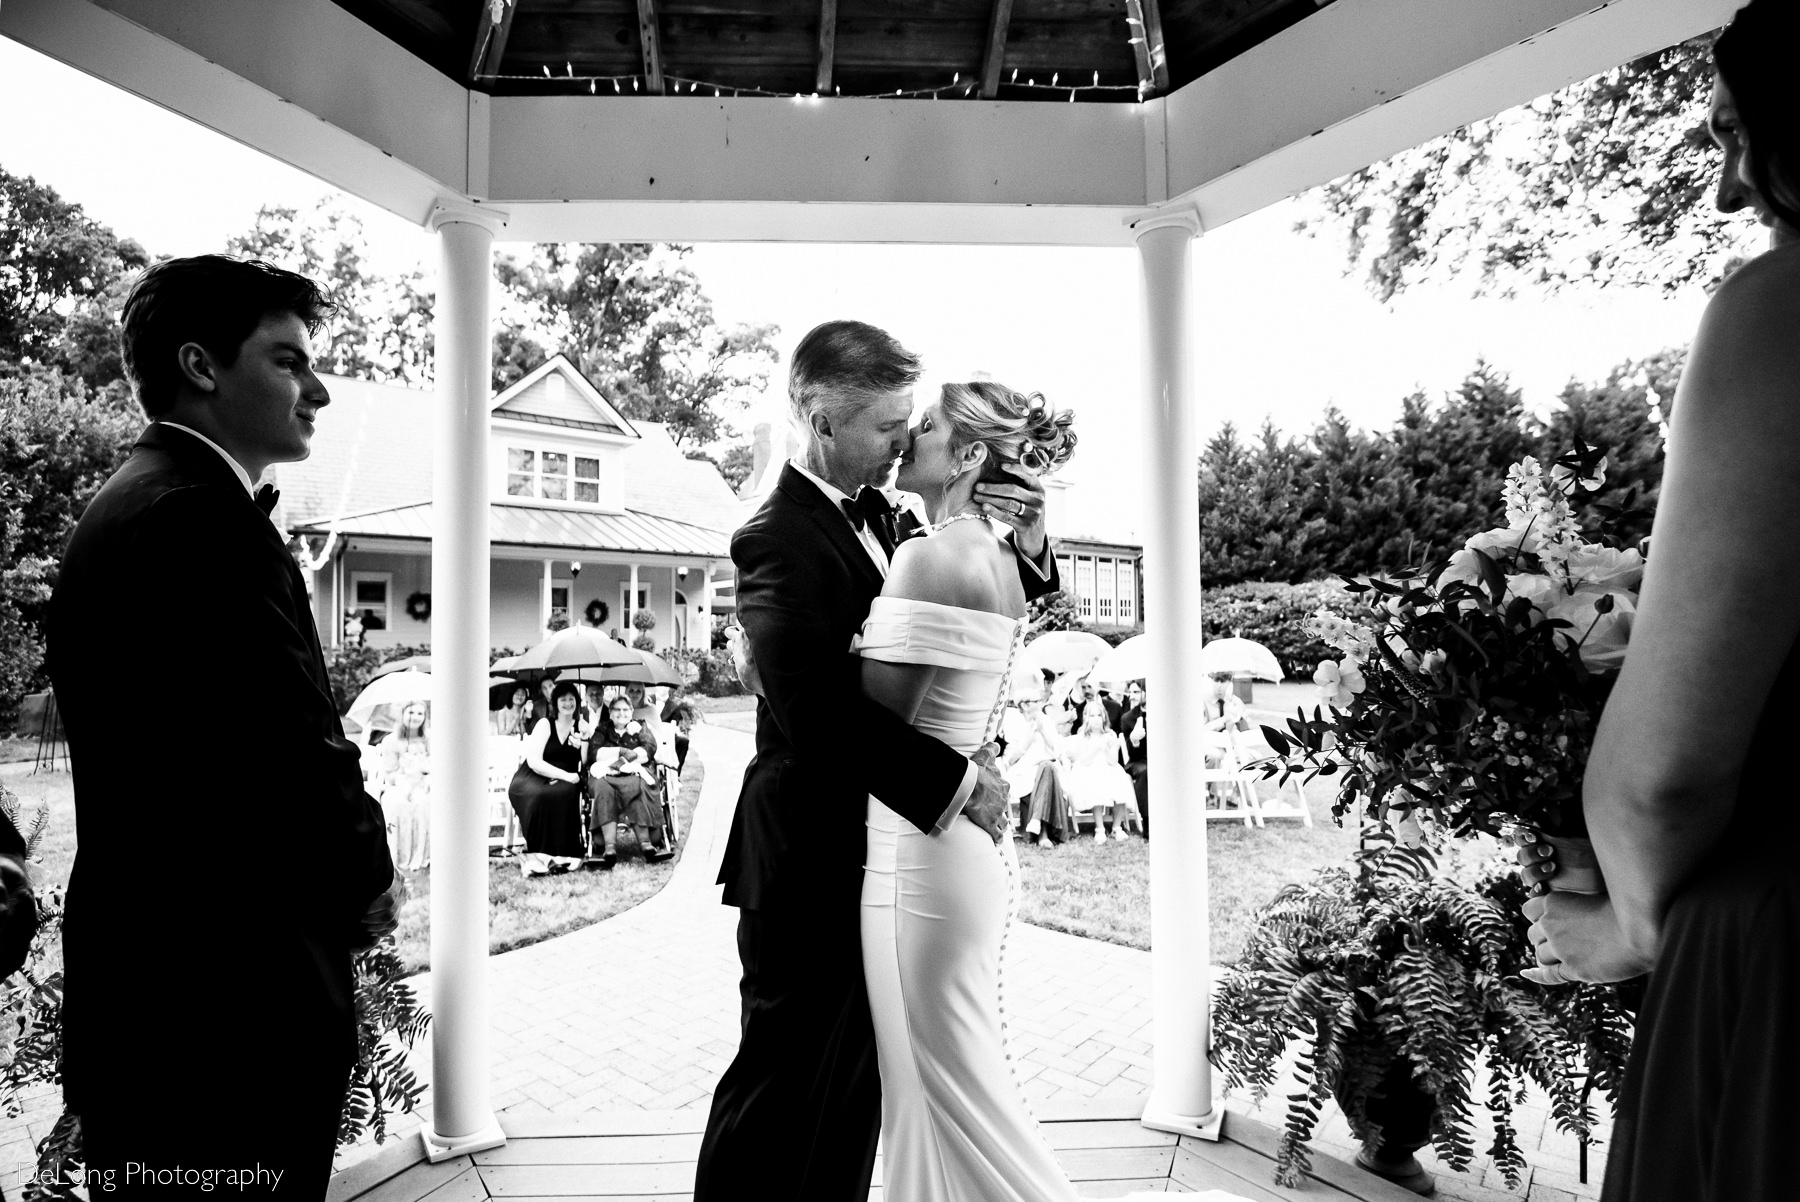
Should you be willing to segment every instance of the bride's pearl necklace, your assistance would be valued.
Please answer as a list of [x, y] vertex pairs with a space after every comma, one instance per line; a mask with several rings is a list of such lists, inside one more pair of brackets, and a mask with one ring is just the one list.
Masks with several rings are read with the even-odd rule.
[[985, 516], [977, 512], [965, 512], [950, 517], [941, 522], [933, 524], [930, 528], [932, 533], [938, 532], [959, 521], [972, 520], [985, 520]]

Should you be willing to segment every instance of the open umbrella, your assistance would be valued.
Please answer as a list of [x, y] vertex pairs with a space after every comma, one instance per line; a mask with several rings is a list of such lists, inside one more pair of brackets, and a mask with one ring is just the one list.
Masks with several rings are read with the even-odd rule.
[[502, 673], [512, 671], [519, 656], [514, 655], [496, 658], [490, 666], [491, 672]]
[[590, 627], [571, 627], [556, 632], [548, 638], [516, 657], [508, 671], [515, 673], [559, 673], [566, 669], [642, 665], [641, 657], [633, 650]]
[[434, 692], [432, 676], [409, 668], [372, 680], [352, 702], [345, 716], [346, 720], [365, 730], [396, 728], [401, 713], [407, 705], [420, 702], [430, 704]]
[[1018, 658], [1019, 665], [1026, 668], [1048, 669], [1059, 676], [1069, 673], [1085, 674], [1099, 658], [1110, 650], [1109, 644], [1097, 635], [1081, 631], [1055, 631], [1040, 635], [1024, 647]]
[[1094, 682], [1112, 684], [1144, 679], [1147, 675], [1150, 663], [1149, 647], [1146, 635], [1137, 635], [1127, 639], [1101, 656], [1088, 675]]
[[430, 657], [426, 655], [413, 655], [390, 661], [375, 669], [371, 676], [371, 680], [383, 677], [398, 672], [410, 670], [430, 672]]
[[557, 673], [556, 680], [601, 684], [637, 683], [646, 685], [680, 687], [684, 683], [679, 673], [654, 653], [629, 648], [638, 657], [639, 663], [567, 669]]
[[1242, 638], [1225, 638], [1206, 643], [1202, 648], [1199, 658], [1199, 668], [1206, 675], [1247, 674], [1264, 681], [1278, 682], [1285, 678], [1279, 663], [1270, 650], [1260, 643]]

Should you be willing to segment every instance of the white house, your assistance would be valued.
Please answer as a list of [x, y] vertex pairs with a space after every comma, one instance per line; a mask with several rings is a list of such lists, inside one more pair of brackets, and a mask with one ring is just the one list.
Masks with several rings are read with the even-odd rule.
[[[661, 424], [629, 421], [560, 354], [491, 399], [489, 428], [490, 638], [494, 648], [522, 649], [541, 640], [552, 626], [582, 621], [596, 600], [605, 611], [598, 625], [631, 636], [633, 613], [646, 609], [657, 619], [650, 633], [658, 648], [706, 646], [718, 592], [730, 581], [729, 534], [737, 523], [738, 500], [712, 463], [685, 458]], [[309, 460], [275, 468], [281, 526], [305, 541], [316, 620], [328, 646], [342, 642], [345, 618], [354, 613], [373, 646], [430, 643], [433, 393], [390, 384], [326, 376], [333, 402], [321, 414]]]

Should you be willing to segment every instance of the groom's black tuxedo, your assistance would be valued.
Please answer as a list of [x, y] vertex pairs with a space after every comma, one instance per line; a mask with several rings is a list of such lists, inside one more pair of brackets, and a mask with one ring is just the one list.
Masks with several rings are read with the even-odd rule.
[[[740, 907], [739, 951], [743, 966], [743, 1042], [715, 1094], [696, 1184], [696, 1202], [741, 1197], [845, 1202], [866, 1197], [879, 1127], [879, 1085], [860, 951], [858, 907], [864, 854], [866, 798], [872, 793], [921, 830], [930, 831], [949, 807], [967, 770], [967, 759], [864, 696], [851, 644], [884, 580], [842, 511], [799, 471], [787, 466], [763, 506], [732, 540], [739, 618], [749, 637], [764, 692], [757, 709], [757, 753], [745, 776], [719, 876], [726, 903]], [[1043, 595], [1058, 587], [1052, 558], [1048, 577], [1021, 563], [1027, 597]]]
[[357, 749], [344, 739], [301, 576], [282, 538], [219, 454], [185, 431], [154, 423], [84, 513], [67, 548], [50, 610], [48, 659], [73, 763], [78, 841], [65, 918], [64, 1098], [82, 1117], [90, 1165], [131, 1158], [149, 1165], [249, 1163], [285, 1170], [281, 1195], [323, 1196], [354, 1047], [352, 952], [362, 938], [360, 918], [393, 877], [382, 811], [363, 789]]

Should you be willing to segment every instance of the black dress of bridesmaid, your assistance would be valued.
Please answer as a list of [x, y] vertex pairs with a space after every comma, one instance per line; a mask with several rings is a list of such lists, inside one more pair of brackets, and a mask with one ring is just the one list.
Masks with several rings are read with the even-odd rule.
[[[562, 857], [582, 857], [585, 853], [580, 816], [581, 791], [580, 784], [546, 778], [522, 761], [508, 788], [509, 800], [519, 818], [527, 851]], [[560, 740], [552, 722], [540, 757], [553, 767], [572, 773], [579, 773], [581, 750], [579, 739], [572, 735], [571, 741]]]
[[1800, 1120], [1800, 859], [1800, 787], [1795, 786], [1793, 744], [1800, 727], [1800, 653], [1792, 650], [1763, 711], [1744, 769], [1734, 814], [1721, 842], [1678, 896], [1665, 920], [1662, 947], [1643, 1002], [1613, 1134], [1602, 1202], [1782, 1202], [1800, 1196], [1800, 1166], [1792, 1152]]

